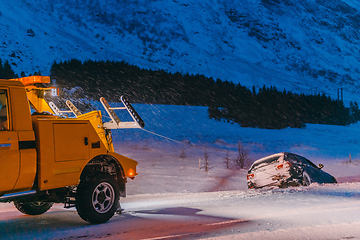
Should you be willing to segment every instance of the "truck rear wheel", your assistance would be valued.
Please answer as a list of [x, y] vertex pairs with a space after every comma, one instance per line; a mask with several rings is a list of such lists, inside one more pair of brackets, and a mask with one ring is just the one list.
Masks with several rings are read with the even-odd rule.
[[107, 221], [112, 217], [119, 206], [119, 187], [114, 177], [109, 175], [103, 174], [91, 180], [85, 181], [81, 181], [78, 187], [76, 195], [76, 206], [79, 216], [84, 220], [90, 223], [97, 224], [103, 223]]
[[26, 202], [14, 201], [14, 204], [17, 209], [21, 212], [28, 215], [39, 215], [44, 213], [50, 209], [53, 205], [53, 203], [51, 202], [40, 202], [42, 201]]

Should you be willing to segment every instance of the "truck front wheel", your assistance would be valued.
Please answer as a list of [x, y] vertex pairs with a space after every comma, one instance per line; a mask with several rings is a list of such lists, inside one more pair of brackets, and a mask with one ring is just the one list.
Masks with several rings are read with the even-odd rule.
[[112, 217], [119, 206], [119, 187], [114, 177], [106, 174], [103, 174], [91, 180], [85, 181], [81, 181], [77, 189], [76, 198], [76, 207], [79, 215], [82, 219], [86, 221], [94, 224], [98, 224], [103, 223], [107, 221]]
[[28, 202], [14, 201], [14, 204], [17, 209], [21, 212], [28, 215], [39, 215], [44, 213], [50, 209], [52, 207], [53, 203], [51, 202], [44, 202], [38, 201], [32, 202]]

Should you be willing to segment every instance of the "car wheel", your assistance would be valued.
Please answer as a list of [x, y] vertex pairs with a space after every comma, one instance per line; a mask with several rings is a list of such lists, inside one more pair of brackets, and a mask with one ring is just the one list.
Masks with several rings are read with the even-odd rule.
[[304, 170], [303, 174], [303, 178], [302, 182], [303, 186], [309, 186], [312, 182], [310, 177]]
[[107, 175], [100, 175], [100, 176], [88, 181], [81, 181], [78, 187], [76, 195], [76, 206], [79, 216], [84, 220], [90, 223], [97, 224], [103, 223], [107, 221], [112, 217], [119, 206], [119, 187], [114, 177]]
[[53, 205], [53, 203], [51, 202], [42, 202], [40, 201], [28, 202], [14, 201], [14, 204], [17, 209], [21, 212], [28, 215], [39, 215], [44, 213], [50, 209]]

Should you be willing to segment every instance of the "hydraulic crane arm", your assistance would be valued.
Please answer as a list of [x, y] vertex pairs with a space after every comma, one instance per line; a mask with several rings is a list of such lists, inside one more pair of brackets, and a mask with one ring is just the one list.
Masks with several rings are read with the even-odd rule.
[[50, 83], [50, 77], [46, 76], [28, 76], [30, 77], [26, 77], [11, 79], [9, 80], [19, 81], [23, 83], [26, 89], [28, 99], [31, 106], [38, 112], [48, 112], [54, 114], [53, 110], [49, 107], [48, 103], [44, 99], [46, 90], [47, 91], [51, 91], [53, 96], [54, 95], [58, 95], [58, 91], [57, 88], [52, 88], [54, 87], [49, 88], [41, 87], [36, 87], [35, 84], [39, 84]]

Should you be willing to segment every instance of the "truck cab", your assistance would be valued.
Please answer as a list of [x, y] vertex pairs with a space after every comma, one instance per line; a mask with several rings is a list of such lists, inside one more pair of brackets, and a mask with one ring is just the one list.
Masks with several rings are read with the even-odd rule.
[[37, 157], [35, 145], [35, 135], [33, 130], [29, 106], [26, 95], [25, 88], [21, 82], [13, 82], [2, 80], [0, 80], [0, 102], [1, 106], [0, 111], [0, 120], [1, 124], [0, 133], [0, 161], [2, 166], [0, 169], [0, 180], [2, 184], [0, 186], [0, 193], [8, 193], [25, 190], [31, 190], [35, 181], [37, 166]]
[[[45, 100], [45, 92], [56, 92], [56, 89], [39, 86], [50, 82], [50, 77], [33, 76], [8, 80], [0, 80], [0, 166], [0, 202], [13, 202], [20, 211], [26, 214], [35, 215], [44, 213], [55, 203], [64, 203], [64, 207], [76, 207], [81, 218], [91, 223], [103, 223], [110, 219], [120, 207], [119, 198], [126, 195], [126, 183], [129, 178], [133, 179], [137, 174], [136, 170], [137, 162], [115, 152], [112, 144], [111, 129], [121, 128], [120, 120], [106, 101], [105, 109], [110, 112], [112, 121], [108, 123], [103, 123], [101, 111], [94, 111], [82, 114], [72, 105], [72, 110], [76, 113], [74, 118], [67, 118], [61, 115], [56, 108], [52, 108]], [[134, 119], [141, 119], [125, 125], [134, 128], [143, 128], [142, 120], [134, 111]], [[132, 107], [129, 103], [124, 102], [124, 109]]]

